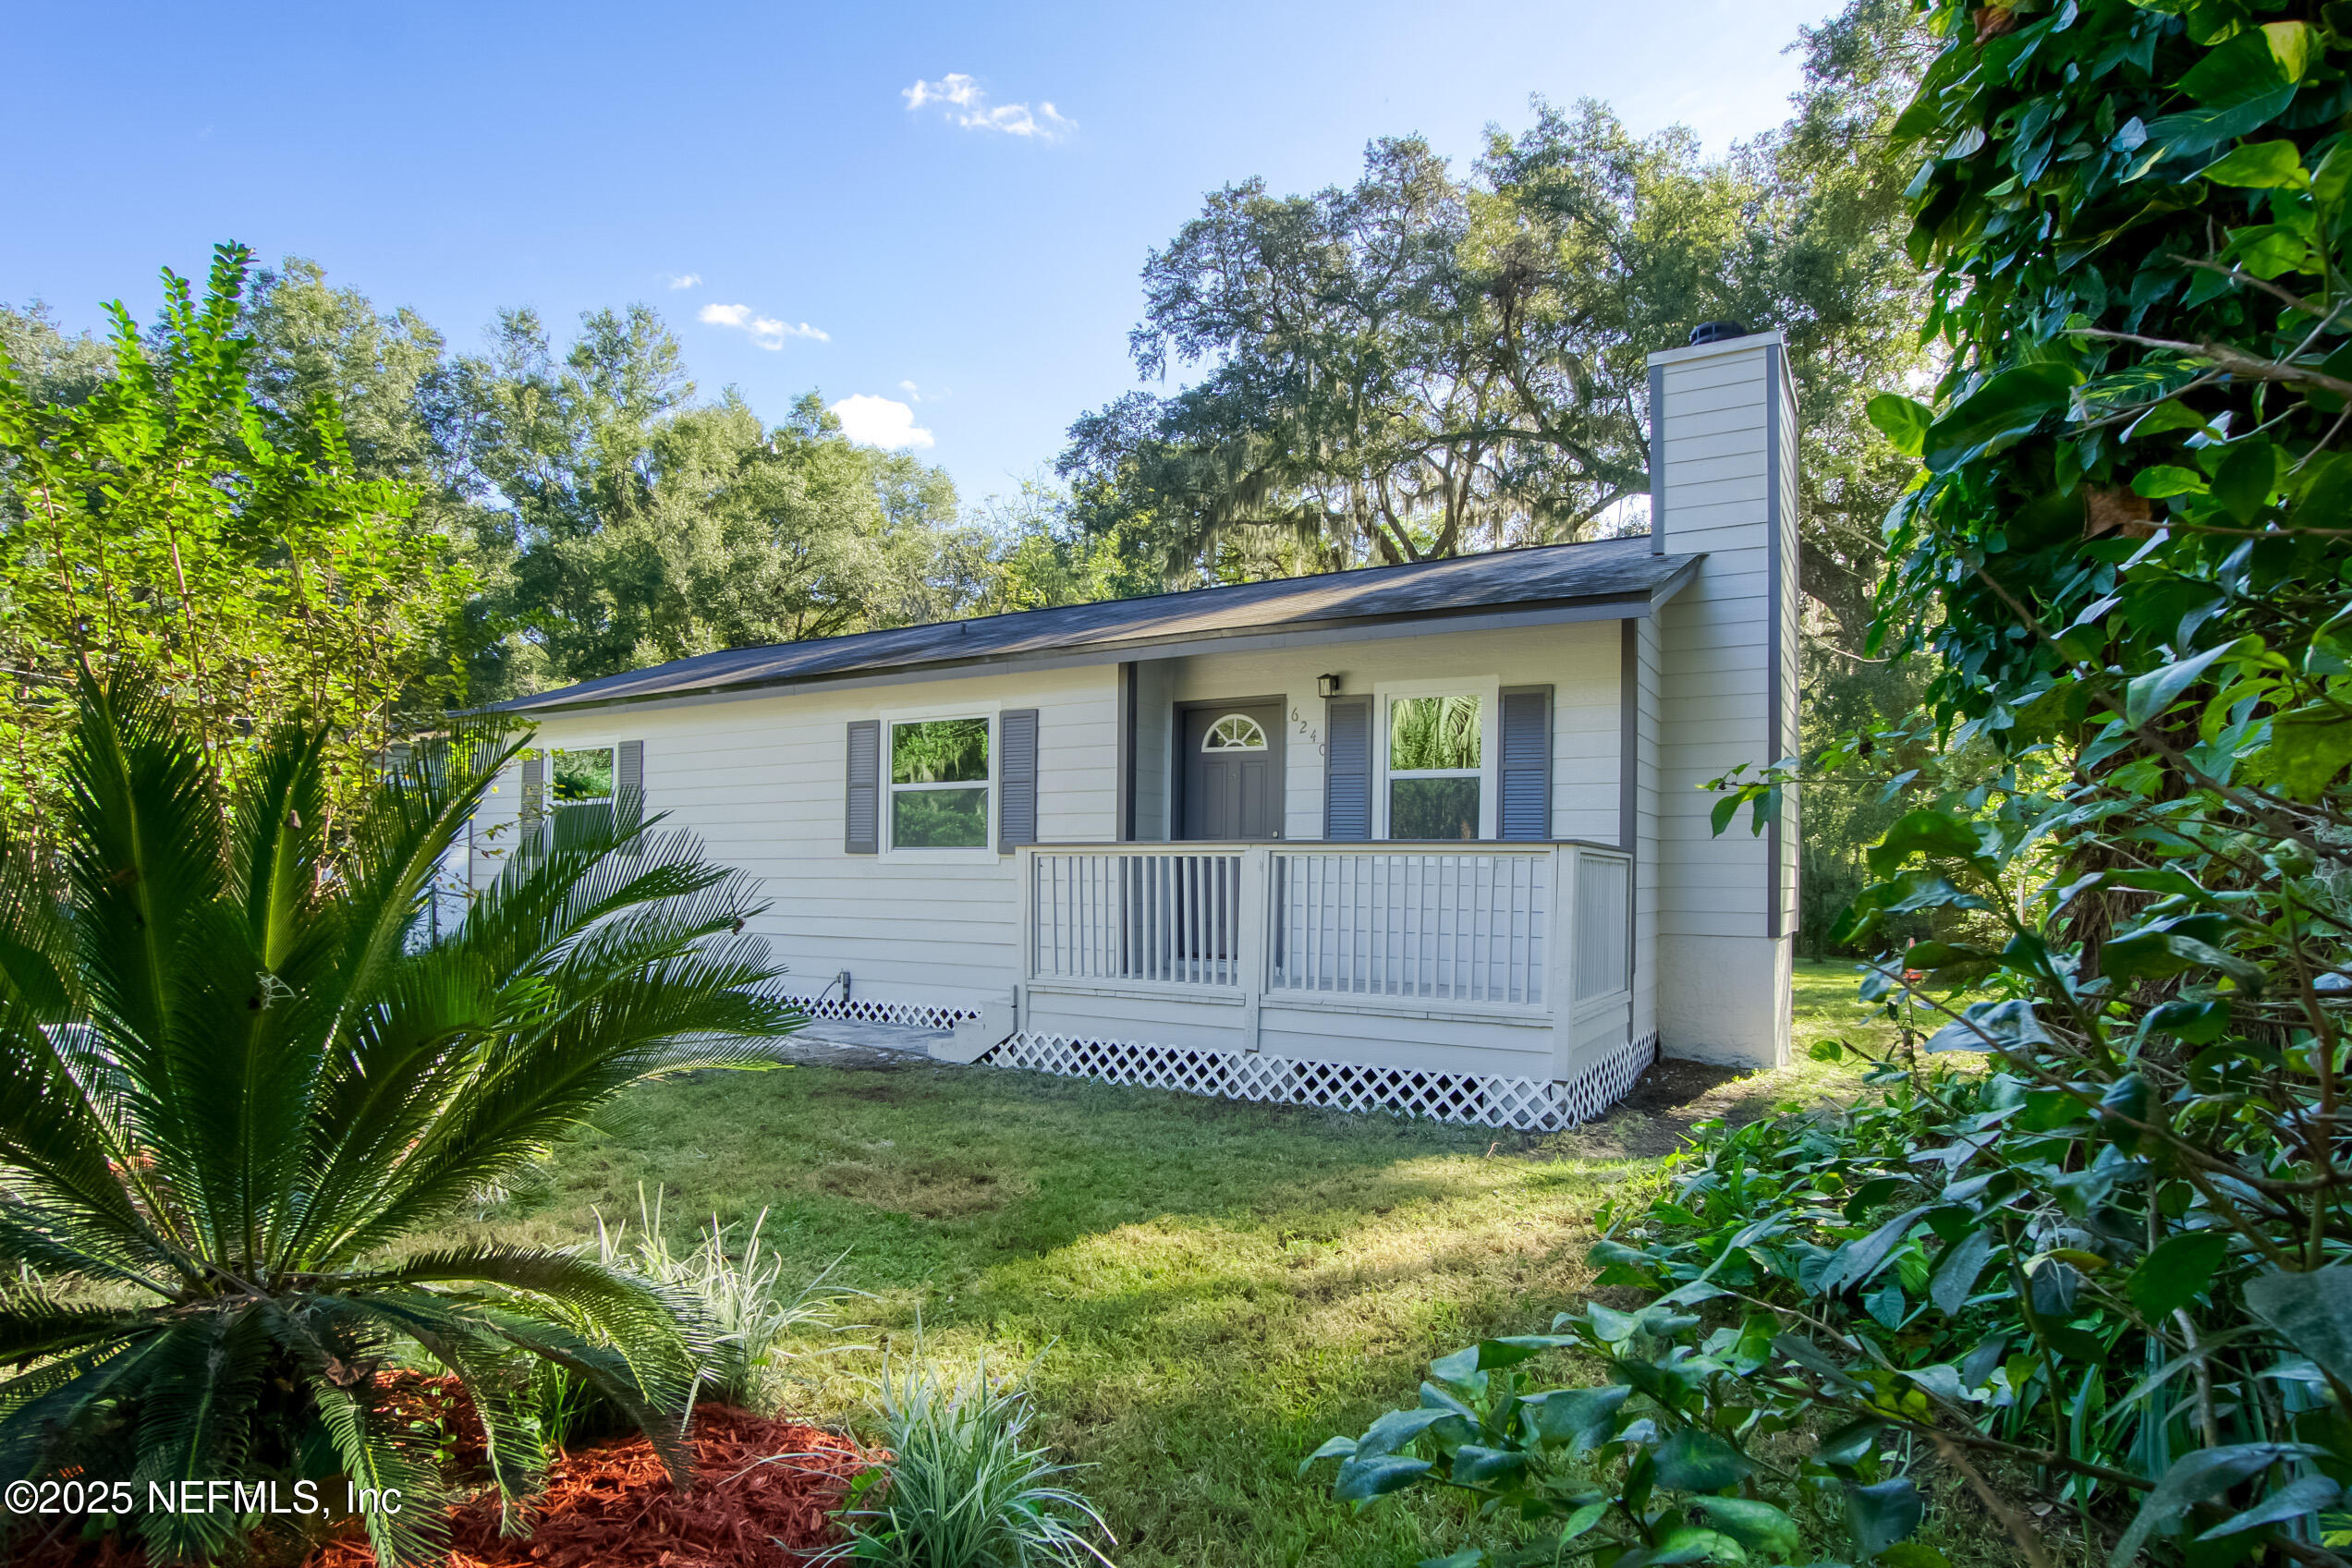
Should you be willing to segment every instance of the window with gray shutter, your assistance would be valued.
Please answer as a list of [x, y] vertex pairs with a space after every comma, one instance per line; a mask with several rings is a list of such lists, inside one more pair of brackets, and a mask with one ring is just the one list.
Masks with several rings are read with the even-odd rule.
[[1017, 845], [1037, 842], [1037, 805], [1039, 711], [1035, 710], [1005, 711], [999, 717], [999, 852], [1010, 854]]
[[1500, 694], [1499, 837], [1507, 840], [1543, 840], [1551, 837], [1551, 722], [1552, 687], [1504, 688]]
[[878, 854], [880, 723], [878, 720], [852, 721], [847, 726], [845, 849], [847, 854]]
[[1324, 839], [1339, 841], [1363, 841], [1371, 838], [1371, 701], [1368, 697], [1327, 699]]

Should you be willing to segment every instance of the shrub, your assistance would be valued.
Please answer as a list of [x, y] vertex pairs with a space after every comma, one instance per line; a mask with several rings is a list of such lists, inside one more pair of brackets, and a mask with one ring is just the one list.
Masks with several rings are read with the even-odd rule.
[[[423, 1357], [457, 1378], [479, 1416], [501, 1494], [527, 1495], [542, 1463], [522, 1371], [534, 1357], [565, 1366], [627, 1413], [674, 1463], [695, 1370], [676, 1290], [578, 1252], [483, 1243], [404, 1256], [400, 1243], [530, 1163], [628, 1085], [654, 1073], [748, 1059], [798, 1023], [761, 943], [739, 931], [757, 906], [740, 877], [708, 863], [686, 835], [653, 836], [633, 800], [611, 813], [566, 813], [518, 850], [459, 923], [437, 932], [424, 918], [433, 877], [517, 743], [461, 733], [445, 748], [400, 760], [329, 832], [324, 733], [288, 727], [232, 756], [211, 756], [151, 690], [124, 678], [103, 689], [86, 681], [69, 768], [72, 804], [51, 860], [12, 845], [0, 857], [0, 1262], [39, 1270], [46, 1289], [0, 1299], [0, 1352], [18, 1370], [0, 1385], [0, 1475], [144, 1485], [149, 1479], [305, 1479], [340, 1474], [408, 1501], [365, 1518], [380, 1560], [425, 1558], [443, 1522], [431, 1438], [400, 1425], [375, 1374], [397, 1357]], [[226, 1512], [141, 1513], [138, 1530], [156, 1557], [233, 1553], [239, 1522]]]
[[[2336, 1564], [2352, 1469], [2351, 923], [2343, 896], [2352, 868], [2352, 6], [2253, 0], [1922, 0], [1943, 47], [1895, 130], [1919, 149], [1912, 253], [1936, 271], [1927, 328], [1951, 353], [1935, 408], [1886, 394], [1871, 417], [1924, 471], [1887, 519], [1893, 563], [1880, 599], [1883, 647], [1937, 655], [1916, 731], [1848, 737], [1823, 765], [1870, 773], [1888, 756], [1991, 748], [1995, 762], [1966, 788], [1936, 789], [1936, 768], [1890, 778], [1908, 808], [1865, 857], [1868, 880], [1831, 939], [1870, 949], [1900, 919], [1930, 915], [1941, 939], [1875, 961], [1864, 994], [1892, 1000], [1915, 969], [1942, 1024], [1925, 1047], [1989, 1053], [1980, 1081], [1883, 1068], [1883, 1099], [1834, 1124], [1787, 1124], [1722, 1141], [1638, 1229], [1603, 1246], [1610, 1278], [1663, 1291], [1642, 1314], [1584, 1317], [1447, 1358], [1422, 1404], [1337, 1446], [1349, 1495], [1442, 1483], [1526, 1510], [1563, 1554], [1629, 1547], [1626, 1564], [1793, 1551], [1779, 1521], [1817, 1479], [1863, 1505], [1858, 1555], [1917, 1556], [1868, 1522], [1908, 1480], [1837, 1472], [1892, 1436], [1934, 1449], [2035, 1562], [2048, 1553], [2014, 1499], [2037, 1494], [2095, 1558], [2230, 1564], [2258, 1553]], [[1610, 1388], [1458, 1394], [1555, 1343], [1602, 1354]], [[1747, 799], [1765, 820], [1791, 777], [1726, 779], [1718, 831]], [[1757, 1441], [1789, 1431], [1801, 1463], [1768, 1469]], [[1670, 1452], [1716, 1460], [1663, 1488]], [[1937, 992], [1961, 980], [1981, 999], [1947, 1006]], [[1592, 1417], [1546, 1428], [1553, 1405]], [[1581, 1452], [1590, 1491], [1566, 1490]]]
[[839, 1258], [803, 1284], [786, 1286], [782, 1259], [765, 1250], [761, 1234], [769, 1215], [765, 1209], [745, 1228], [736, 1251], [714, 1213], [692, 1249], [682, 1255], [672, 1250], [662, 1230], [662, 1194], [657, 1191], [649, 1208], [640, 1188], [639, 1226], [632, 1240], [626, 1225], [608, 1229], [599, 1218], [598, 1248], [603, 1263], [630, 1270], [682, 1294], [691, 1304], [703, 1396], [728, 1405], [765, 1412], [773, 1408], [775, 1381], [789, 1354], [785, 1343], [798, 1332], [836, 1328], [841, 1301], [859, 1293], [829, 1282]]
[[884, 1367], [877, 1394], [891, 1458], [887, 1468], [860, 1477], [844, 1517], [853, 1537], [832, 1559], [901, 1568], [1073, 1568], [1090, 1561], [1109, 1562], [1088, 1538], [1089, 1525], [1110, 1538], [1102, 1518], [1081, 1496], [1056, 1482], [1071, 1469], [1052, 1462], [1044, 1448], [1024, 1445], [1034, 1411], [1018, 1380], [991, 1379], [985, 1361], [951, 1379], [919, 1350], [915, 1355]]

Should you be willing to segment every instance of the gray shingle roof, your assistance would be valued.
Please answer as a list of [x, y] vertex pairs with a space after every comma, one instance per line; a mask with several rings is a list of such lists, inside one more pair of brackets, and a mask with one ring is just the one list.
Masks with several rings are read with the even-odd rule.
[[1160, 644], [1198, 642], [1276, 629], [1334, 628], [1387, 621], [1438, 618], [1501, 608], [1620, 602], [1636, 607], [1673, 590], [1700, 556], [1651, 553], [1647, 536], [1534, 548], [1005, 614], [710, 653], [495, 704], [496, 711], [543, 711], [927, 668], [944, 672], [977, 662], [1098, 651], [1106, 659]]

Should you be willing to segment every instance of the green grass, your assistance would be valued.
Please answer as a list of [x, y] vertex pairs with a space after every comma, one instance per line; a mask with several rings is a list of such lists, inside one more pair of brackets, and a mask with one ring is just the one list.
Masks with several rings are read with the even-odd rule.
[[[1539, 1329], [1585, 1298], [1594, 1209], [1648, 1177], [1678, 1124], [1656, 1107], [1554, 1138], [1236, 1104], [1007, 1072], [913, 1065], [889, 1070], [788, 1069], [702, 1076], [638, 1091], [628, 1124], [566, 1149], [542, 1186], [484, 1210], [480, 1231], [577, 1240], [603, 1215], [635, 1220], [640, 1188], [663, 1187], [678, 1242], [714, 1210], [728, 1223], [771, 1209], [766, 1235], [804, 1278], [842, 1256], [836, 1278], [865, 1292], [854, 1351], [802, 1360], [786, 1396], [794, 1415], [859, 1426], [881, 1345], [922, 1334], [932, 1352], [1013, 1366], [1030, 1361], [1044, 1439], [1085, 1468], [1075, 1481], [1110, 1517], [1126, 1567], [1411, 1562], [1463, 1545], [1462, 1514], [1445, 1501], [1398, 1501], [1355, 1518], [1293, 1471], [1321, 1440], [1412, 1399], [1427, 1360], [1483, 1334]], [[1846, 1026], [1850, 969], [1808, 964], [1798, 973], [1798, 1066], [1712, 1090], [1700, 1112], [1846, 1088], [1852, 1073], [1802, 1060], [1804, 1042]]]

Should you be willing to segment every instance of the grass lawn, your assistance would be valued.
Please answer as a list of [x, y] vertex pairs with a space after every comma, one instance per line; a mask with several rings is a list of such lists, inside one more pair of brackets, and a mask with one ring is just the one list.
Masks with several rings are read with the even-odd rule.
[[1426, 1360], [1486, 1333], [1537, 1330], [1583, 1299], [1593, 1211], [1606, 1198], [1636, 1189], [1691, 1120], [1849, 1087], [1851, 1074], [1802, 1061], [1804, 1043], [1851, 1027], [1851, 968], [1801, 965], [1798, 983], [1798, 1066], [1740, 1080], [1684, 1069], [1649, 1086], [1607, 1123], [1549, 1137], [1220, 1102], [1010, 1072], [909, 1064], [885, 1069], [796, 1068], [702, 1076], [638, 1091], [628, 1124], [566, 1149], [543, 1184], [483, 1211], [482, 1232], [575, 1241], [602, 1215], [635, 1222], [640, 1190], [666, 1189], [666, 1223], [681, 1241], [713, 1212], [730, 1224], [769, 1209], [766, 1236], [805, 1277], [839, 1257], [837, 1278], [860, 1290], [853, 1350], [798, 1363], [793, 1413], [854, 1426], [883, 1345], [909, 1346], [919, 1323], [932, 1353], [1016, 1367], [1036, 1360], [1032, 1384], [1050, 1441], [1089, 1470], [1078, 1480], [1112, 1519], [1125, 1565], [1406, 1563], [1463, 1545], [1460, 1513], [1443, 1501], [1387, 1502], [1359, 1519], [1292, 1473], [1321, 1440], [1413, 1398]]

